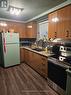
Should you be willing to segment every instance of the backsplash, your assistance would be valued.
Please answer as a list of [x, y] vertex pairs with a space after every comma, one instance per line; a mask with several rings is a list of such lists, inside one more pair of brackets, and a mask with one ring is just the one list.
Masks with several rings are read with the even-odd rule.
[[26, 45], [24, 46], [29, 46], [36, 41], [36, 38], [20, 38], [20, 44], [21, 46]]

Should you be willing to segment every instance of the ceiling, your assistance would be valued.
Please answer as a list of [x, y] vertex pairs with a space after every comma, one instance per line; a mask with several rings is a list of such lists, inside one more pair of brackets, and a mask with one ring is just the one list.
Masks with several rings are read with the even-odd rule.
[[[35, 16], [39, 15], [44, 12], [62, 3], [67, 0], [8, 0], [8, 4], [7, 8], [0, 8], [0, 18], [8, 19], [13, 20], [22, 21], [26, 21], [33, 18], [33, 17], [37, 17]], [[9, 13], [8, 9], [9, 5], [20, 8], [24, 8], [24, 9], [20, 15], [18, 16], [13, 15]]]

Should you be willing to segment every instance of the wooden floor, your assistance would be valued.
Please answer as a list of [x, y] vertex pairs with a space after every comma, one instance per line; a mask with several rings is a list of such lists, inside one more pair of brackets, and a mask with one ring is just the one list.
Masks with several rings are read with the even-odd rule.
[[24, 63], [20, 64], [20, 65], [8, 68], [5, 69], [0, 67], [0, 95], [59, 95], [49, 87], [47, 83], [47, 82], [48, 81], [43, 78], [37, 73], [27, 65]]

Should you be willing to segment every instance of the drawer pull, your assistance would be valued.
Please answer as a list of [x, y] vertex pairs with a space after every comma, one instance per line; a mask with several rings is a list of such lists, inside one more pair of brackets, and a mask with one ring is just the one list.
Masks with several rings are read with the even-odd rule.
[[45, 63], [42, 63], [42, 65], [45, 65]]
[[67, 32], [66, 37], [69, 37], [69, 31], [67, 29], [66, 34]]
[[42, 60], [45, 60], [45, 58], [42, 58]]
[[71, 38], [71, 30], [69, 34]]
[[55, 39], [57, 36], [57, 32], [55, 32]]

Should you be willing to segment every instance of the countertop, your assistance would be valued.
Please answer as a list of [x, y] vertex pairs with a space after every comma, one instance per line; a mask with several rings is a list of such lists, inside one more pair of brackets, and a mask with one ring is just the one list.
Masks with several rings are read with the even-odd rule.
[[20, 46], [20, 48], [23, 48], [36, 53], [46, 57], [49, 57], [55, 54], [51, 53], [49, 52], [51, 51], [45, 52], [47, 51], [39, 51], [41, 52], [31, 49], [33, 48], [31, 48], [27, 46]]

